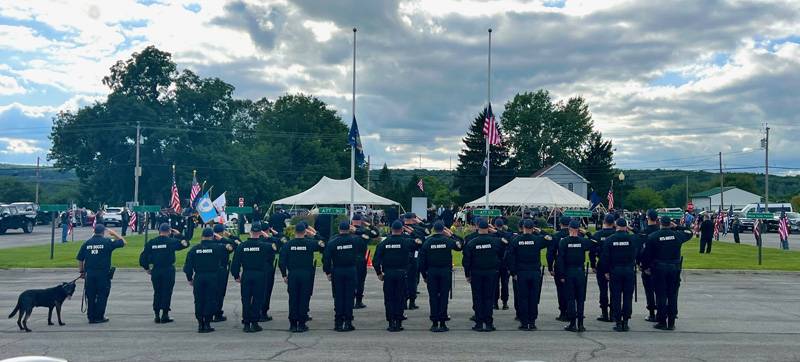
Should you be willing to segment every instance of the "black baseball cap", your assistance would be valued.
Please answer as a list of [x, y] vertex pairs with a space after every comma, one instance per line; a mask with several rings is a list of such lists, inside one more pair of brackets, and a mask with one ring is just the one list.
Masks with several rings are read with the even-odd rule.
[[348, 230], [350, 227], [350, 223], [346, 221], [341, 221], [338, 227], [339, 230]]
[[444, 230], [445, 226], [442, 221], [438, 221], [434, 223], [433, 227], [434, 231], [440, 232]]
[[251, 226], [250, 232], [261, 232], [262, 230], [262, 224], [259, 222], [254, 222]]
[[403, 224], [401, 221], [397, 220], [395, 220], [391, 225], [391, 229], [394, 230], [402, 230], [403, 228]]
[[209, 237], [213, 236], [214, 233], [212, 228], [208, 227], [207, 227], [203, 229], [202, 233], [202, 237]]
[[662, 216], [660, 220], [662, 225], [668, 225], [672, 223], [672, 219], [670, 217], [666, 216]]
[[560, 219], [560, 225], [569, 225], [571, 221], [571, 218], [564, 216], [563, 215]]
[[651, 209], [650, 208], [647, 212], [647, 218], [652, 221], [654, 221], [658, 220], [658, 214], [655, 210]]
[[579, 229], [581, 225], [580, 221], [576, 220], [573, 220], [569, 222], [569, 228], [572, 229]]
[[105, 232], [106, 228], [104, 224], [97, 224], [94, 228], [94, 233], [100, 235], [98, 234], [102, 234]]
[[167, 232], [171, 230], [171, 228], [169, 224], [167, 223], [162, 223], [161, 225], [160, 223], [159, 230], [161, 232]]
[[627, 226], [627, 222], [624, 218], [620, 218], [616, 220], [616, 226], [621, 227], [625, 227]]
[[303, 232], [305, 231], [307, 227], [305, 223], [303, 222], [301, 222], [296, 225], [295, 226], [295, 232], [300, 233], [298, 232]]

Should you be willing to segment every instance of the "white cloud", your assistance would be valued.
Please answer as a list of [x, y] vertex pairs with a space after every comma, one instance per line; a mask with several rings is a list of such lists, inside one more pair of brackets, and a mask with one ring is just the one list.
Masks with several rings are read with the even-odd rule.
[[339, 29], [334, 23], [329, 21], [323, 22], [309, 20], [303, 21], [303, 26], [312, 31], [316, 40], [319, 42], [326, 42], [331, 39], [334, 32], [339, 31]]
[[38, 142], [37, 140], [28, 139], [24, 139], [4, 137], [0, 137], [0, 142], [5, 142], [6, 144], [5, 148], [0, 149], [0, 153], [5, 154], [31, 154], [44, 151], [43, 149], [37, 146]]
[[[32, 29], [22, 26], [0, 25], [0, 47], [9, 50], [17, 50], [26, 52], [30, 52], [44, 49], [54, 44], [50, 40], [35, 33]], [[1, 10], [0, 14], [4, 14]]]
[[0, 75], [0, 96], [5, 96], [19, 94], [24, 94], [27, 92], [25, 88], [19, 85], [15, 78], [2, 75]]

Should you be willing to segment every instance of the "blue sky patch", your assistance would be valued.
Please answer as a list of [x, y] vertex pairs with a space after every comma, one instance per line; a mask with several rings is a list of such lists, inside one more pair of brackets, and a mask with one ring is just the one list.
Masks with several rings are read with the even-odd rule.
[[671, 86], [678, 87], [688, 83], [696, 79], [695, 77], [689, 76], [679, 72], [672, 71], [668, 71], [663, 74], [659, 77], [650, 82], [649, 86]]
[[186, 9], [190, 11], [195, 13], [199, 13], [202, 8], [200, 4], [196, 3], [191, 3], [193, 4], [189, 4], [182, 6]]
[[542, 2], [545, 7], [563, 8], [566, 4], [566, 0], [546, 0]]

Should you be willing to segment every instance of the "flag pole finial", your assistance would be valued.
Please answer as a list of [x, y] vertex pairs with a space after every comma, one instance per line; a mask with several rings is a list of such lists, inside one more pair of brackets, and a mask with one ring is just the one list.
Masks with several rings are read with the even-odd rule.
[[196, 170], [193, 170], [193, 176], [196, 175]]

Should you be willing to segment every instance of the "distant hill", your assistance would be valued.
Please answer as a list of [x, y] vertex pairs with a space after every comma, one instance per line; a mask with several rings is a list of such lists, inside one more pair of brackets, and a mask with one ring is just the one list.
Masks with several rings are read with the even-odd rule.
[[[21, 181], [36, 181], [36, 166], [26, 165], [0, 164], [0, 177], [14, 177]], [[78, 179], [73, 171], [61, 171], [52, 167], [44, 167], [40, 167], [40, 183], [70, 183], [77, 182]]]

